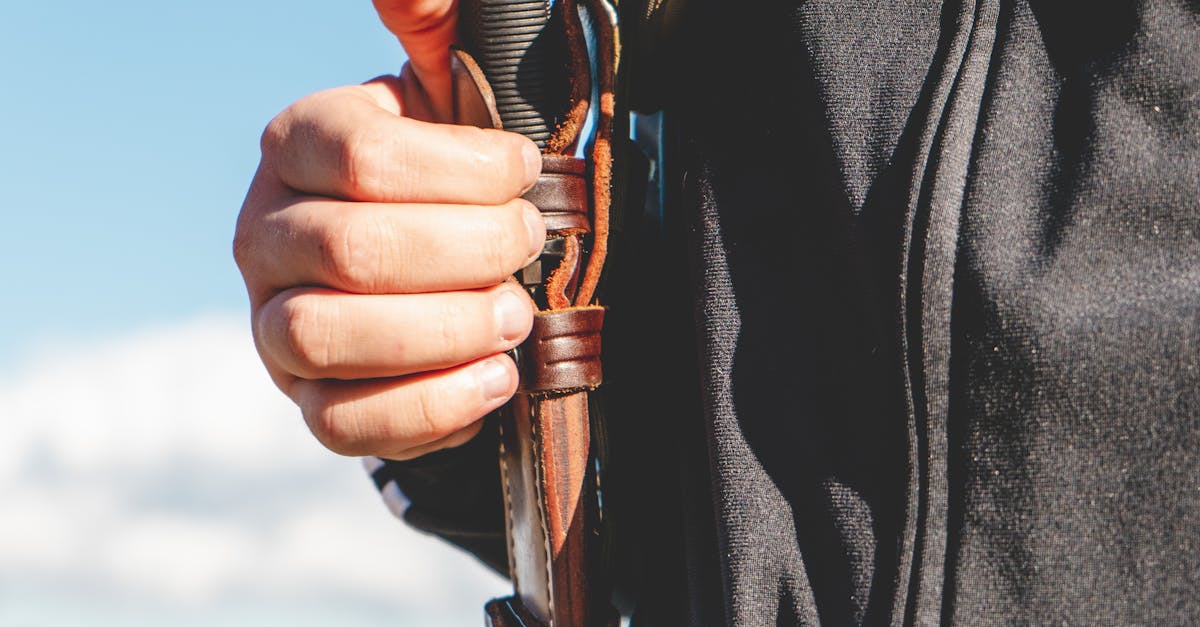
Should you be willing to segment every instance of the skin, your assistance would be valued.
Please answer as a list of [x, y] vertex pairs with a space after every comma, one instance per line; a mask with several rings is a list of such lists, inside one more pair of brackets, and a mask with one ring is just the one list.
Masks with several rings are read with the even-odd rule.
[[532, 185], [540, 171], [540, 155], [532, 142], [516, 134], [447, 124], [450, 101], [449, 47], [456, 29], [456, 2], [444, 0], [375, 0], [377, 11], [411, 56], [402, 74], [313, 94], [290, 106], [269, 123], [262, 136], [262, 158], [238, 218], [233, 251], [250, 295], [255, 345], [275, 384], [299, 406], [311, 431], [324, 446], [339, 454], [408, 459], [466, 442], [480, 430], [480, 419], [510, 398], [517, 386], [517, 369], [504, 352], [518, 345], [529, 333], [535, 306], [510, 276], [537, 255], [545, 238], [544, 224], [534, 206], [517, 197]]

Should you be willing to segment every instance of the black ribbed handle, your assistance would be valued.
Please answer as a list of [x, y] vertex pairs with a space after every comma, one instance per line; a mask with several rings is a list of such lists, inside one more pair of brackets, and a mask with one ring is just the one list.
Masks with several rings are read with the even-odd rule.
[[504, 129], [525, 135], [543, 148], [549, 138], [563, 107], [563, 47], [559, 45], [562, 35], [555, 29], [560, 20], [554, 19], [550, 0], [475, 0], [462, 2], [462, 36], [468, 52], [474, 56], [491, 85]]

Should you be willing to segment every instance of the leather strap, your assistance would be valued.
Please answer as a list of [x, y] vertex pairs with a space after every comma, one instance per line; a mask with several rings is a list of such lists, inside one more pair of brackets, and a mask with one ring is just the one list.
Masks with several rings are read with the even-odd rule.
[[592, 307], [540, 312], [535, 315], [533, 328], [520, 353], [520, 393], [541, 393], [591, 389], [598, 387], [603, 379], [600, 359], [601, 347], [600, 333], [603, 325], [604, 308]]
[[570, 232], [591, 232], [591, 225], [587, 211], [589, 204], [589, 193], [586, 177], [586, 164], [584, 160], [572, 157], [557, 155], [544, 155], [542, 173], [533, 188], [526, 192], [523, 197], [535, 205], [541, 212], [549, 235], [555, 236]]

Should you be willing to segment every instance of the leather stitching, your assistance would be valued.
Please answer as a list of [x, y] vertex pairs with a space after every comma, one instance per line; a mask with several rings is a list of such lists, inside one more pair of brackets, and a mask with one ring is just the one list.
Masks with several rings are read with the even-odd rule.
[[[504, 420], [498, 420], [499, 434], [499, 458], [502, 481], [502, 487], [507, 525], [514, 519], [514, 513], [511, 493], [510, 478], [506, 456], [506, 451], [504, 441]], [[515, 545], [513, 535], [510, 530], [506, 530], [506, 536], [508, 548], [508, 559], [510, 576], [515, 590], [518, 585], [518, 571], [515, 564]]]
[[555, 621], [555, 603], [553, 585], [552, 543], [547, 520], [546, 504], [547, 498], [542, 468], [543, 460], [543, 455], [541, 421], [541, 404], [535, 401], [530, 403], [531, 415], [531, 451], [533, 459], [534, 481], [537, 487], [538, 495], [536, 500], [538, 515], [538, 519], [545, 548], [546, 591], [547, 595], [549, 612], [549, 623], [547, 627], [554, 627]]

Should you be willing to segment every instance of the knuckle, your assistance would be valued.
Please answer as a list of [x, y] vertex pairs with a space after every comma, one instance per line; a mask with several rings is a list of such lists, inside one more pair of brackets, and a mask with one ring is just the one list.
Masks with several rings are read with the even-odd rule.
[[232, 255], [236, 265], [245, 277], [251, 276], [261, 256], [259, 251], [264, 223], [263, 201], [256, 192], [259, 173], [255, 177], [240, 209], [236, 222], [232, 242]]
[[264, 156], [276, 154], [282, 152], [293, 123], [295, 104], [280, 113], [268, 122], [260, 137], [260, 150]]
[[333, 325], [323, 310], [325, 309], [317, 298], [301, 295], [289, 299], [281, 304], [282, 328], [285, 341], [285, 349], [293, 361], [295, 374], [308, 379], [320, 378], [333, 364], [331, 347], [333, 342], [332, 333]]
[[260, 138], [260, 147], [264, 155], [277, 155], [285, 157], [291, 152], [289, 148], [296, 137], [304, 137], [319, 136], [320, 120], [328, 118], [328, 111], [340, 108], [341, 102], [350, 92], [347, 86], [320, 91], [304, 96], [287, 107], [268, 122]]
[[245, 277], [251, 266], [251, 259], [254, 246], [245, 226], [240, 219], [235, 231], [232, 243], [232, 254], [236, 265]]
[[445, 406], [443, 402], [444, 395], [438, 393], [438, 385], [420, 385], [414, 389], [408, 414], [410, 421], [409, 427], [416, 438], [423, 440], [438, 439], [450, 433], [451, 429], [447, 424]]
[[349, 456], [363, 455], [367, 452], [361, 432], [357, 427], [358, 422], [344, 405], [321, 403], [305, 412], [305, 418], [314, 436], [327, 449], [340, 455]]
[[353, 217], [340, 217], [321, 233], [321, 256], [328, 274], [335, 285], [349, 291], [370, 293], [375, 291], [380, 282], [381, 260], [384, 256], [380, 248], [386, 245], [384, 229], [380, 221], [370, 217], [369, 212], [361, 212]]
[[345, 188], [344, 193], [351, 198], [362, 199], [374, 197], [383, 186], [383, 170], [382, 157], [384, 150], [384, 143], [378, 133], [370, 132], [369, 128], [357, 128], [346, 135], [341, 143], [338, 158], [338, 172]]

